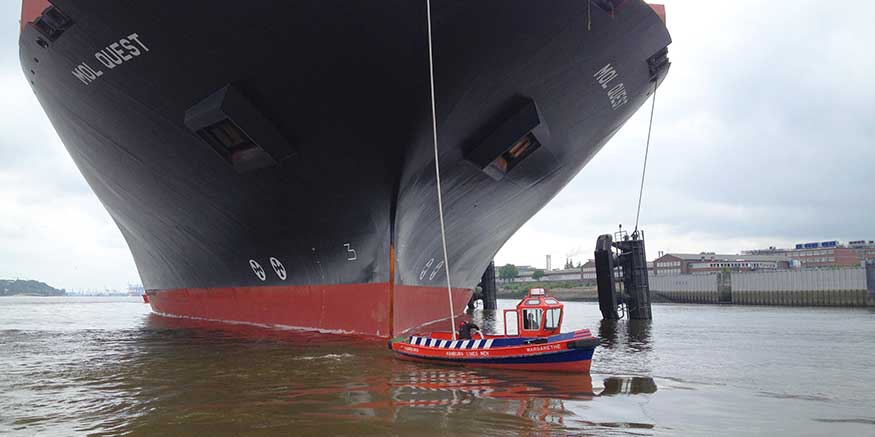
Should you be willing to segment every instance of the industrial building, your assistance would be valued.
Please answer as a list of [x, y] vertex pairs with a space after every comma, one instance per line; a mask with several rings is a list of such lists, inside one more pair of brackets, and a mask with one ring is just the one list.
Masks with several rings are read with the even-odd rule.
[[850, 241], [848, 244], [848, 247], [854, 249], [858, 254], [861, 259], [870, 262], [875, 262], [875, 240], [858, 240], [854, 241]]
[[703, 253], [695, 254], [669, 253], [661, 256], [654, 261], [654, 275], [699, 274], [715, 272], [726, 269], [733, 271], [778, 270], [790, 268], [791, 259], [781, 255], [773, 254], [768, 255]]
[[[563, 269], [550, 270], [550, 271], [540, 269], [529, 266], [517, 266], [518, 276], [509, 282], [538, 282], [549, 281], [553, 282], [560, 281], [580, 281], [582, 278], [582, 273], [581, 268]], [[535, 271], [539, 271], [539, 270], [543, 272], [543, 276], [536, 281], [533, 276]]]
[[582, 278], [585, 280], [596, 280], [596, 268], [594, 260], [591, 259], [581, 266], [582, 272]]
[[[581, 266], [582, 279], [586, 281], [596, 281], [596, 266], [594, 260], [591, 259]], [[655, 262], [647, 262], [648, 274], [653, 274]]]
[[[678, 253], [660, 253], [658, 258], [652, 262], [648, 262], [648, 271], [651, 275], [706, 274], [727, 270], [735, 272], [822, 268], [855, 267], [864, 262], [875, 262], [875, 240], [856, 240], [843, 244], [836, 240], [819, 242], [800, 243], [791, 249], [770, 248], [744, 251], [740, 254], [718, 254], [711, 252], [704, 252], [696, 254]], [[540, 281], [596, 281], [596, 269], [594, 260], [589, 260], [578, 268], [552, 270], [551, 255], [546, 255], [547, 269], [542, 270], [544, 274]], [[533, 276], [534, 272], [541, 269], [530, 266], [518, 266], [519, 275], [512, 282], [535, 282]]]
[[745, 251], [745, 255], [768, 255], [783, 256], [795, 261], [802, 268], [816, 268], [849, 267], [857, 266], [866, 261], [875, 261], [875, 240], [862, 240], [852, 241], [845, 245], [836, 240], [802, 243], [797, 243], [793, 249], [780, 249], [773, 247], [764, 249]]

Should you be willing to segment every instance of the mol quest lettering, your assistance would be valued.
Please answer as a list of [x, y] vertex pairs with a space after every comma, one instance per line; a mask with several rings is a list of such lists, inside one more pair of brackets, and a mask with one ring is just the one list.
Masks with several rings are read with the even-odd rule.
[[593, 76], [602, 89], [607, 90], [607, 96], [611, 104], [613, 110], [615, 111], [628, 103], [628, 97], [626, 89], [623, 83], [619, 83], [608, 89], [614, 79], [618, 78], [619, 74], [611, 64], [607, 64], [600, 70], [596, 72]]
[[[150, 50], [141, 40], [137, 33], [133, 33], [112, 43], [94, 54], [95, 59], [106, 68], [111, 70], [133, 59], [149, 52]], [[94, 69], [88, 62], [82, 62], [72, 69], [72, 75], [86, 85], [88, 85], [100, 77], [104, 75], [103, 69]]]

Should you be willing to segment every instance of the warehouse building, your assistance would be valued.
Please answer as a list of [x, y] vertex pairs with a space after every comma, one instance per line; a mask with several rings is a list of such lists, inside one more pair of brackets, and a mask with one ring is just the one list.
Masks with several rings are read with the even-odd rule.
[[654, 261], [654, 275], [701, 274], [716, 272], [724, 270], [737, 271], [780, 270], [790, 268], [792, 262], [789, 258], [779, 255], [724, 254], [706, 253], [692, 254], [670, 253], [661, 256]]
[[743, 253], [751, 255], [770, 255], [783, 256], [795, 261], [801, 268], [818, 268], [849, 267], [858, 266], [864, 260], [875, 261], [875, 241], [869, 240], [862, 240], [852, 241], [845, 245], [836, 240], [829, 241], [801, 243], [795, 245], [794, 249], [778, 249], [774, 247], [767, 249], [751, 250]]
[[864, 260], [868, 262], [875, 262], [875, 240], [858, 240], [854, 241], [849, 241], [848, 246], [856, 251], [861, 260]]

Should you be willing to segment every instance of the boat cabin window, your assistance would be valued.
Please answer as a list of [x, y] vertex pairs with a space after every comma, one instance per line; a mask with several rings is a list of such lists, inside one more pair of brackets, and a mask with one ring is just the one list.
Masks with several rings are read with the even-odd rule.
[[519, 335], [519, 328], [517, 320], [517, 311], [505, 310], [504, 317], [505, 335]]
[[523, 330], [540, 330], [540, 326], [542, 313], [543, 309], [523, 309]]
[[545, 301], [546, 304], [553, 305], [558, 304], [558, 301], [554, 299], [550, 298], [546, 298]]
[[547, 310], [546, 317], [545, 325], [545, 329], [555, 329], [559, 327], [561, 316], [562, 308], [552, 308]]
[[526, 302], [528, 306], [529, 305], [536, 305], [540, 304], [540, 301], [537, 299], [530, 299]]

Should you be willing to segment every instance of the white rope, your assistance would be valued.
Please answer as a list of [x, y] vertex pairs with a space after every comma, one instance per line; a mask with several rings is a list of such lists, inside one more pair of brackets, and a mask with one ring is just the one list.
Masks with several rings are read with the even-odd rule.
[[640, 187], [638, 205], [636, 215], [635, 227], [633, 233], [637, 233], [638, 229], [643, 193], [649, 150], [651, 139], [651, 135], [653, 123], [653, 119], [655, 110], [656, 95], [657, 85], [654, 80], [651, 111], [647, 137], [645, 154]]
[[440, 226], [442, 242], [445, 272], [450, 310], [450, 322], [451, 326], [452, 340], [456, 341], [456, 333], [455, 328], [452, 289], [450, 279], [450, 269], [448, 259], [448, 255], [443, 211], [442, 204], [441, 181], [439, 164], [438, 141], [436, 114], [434, 70], [433, 67], [432, 26], [431, 9], [430, 0], [426, 0], [427, 6], [428, 30], [428, 39], [431, 105], [433, 128], [433, 139], [435, 162], [435, 169]]

